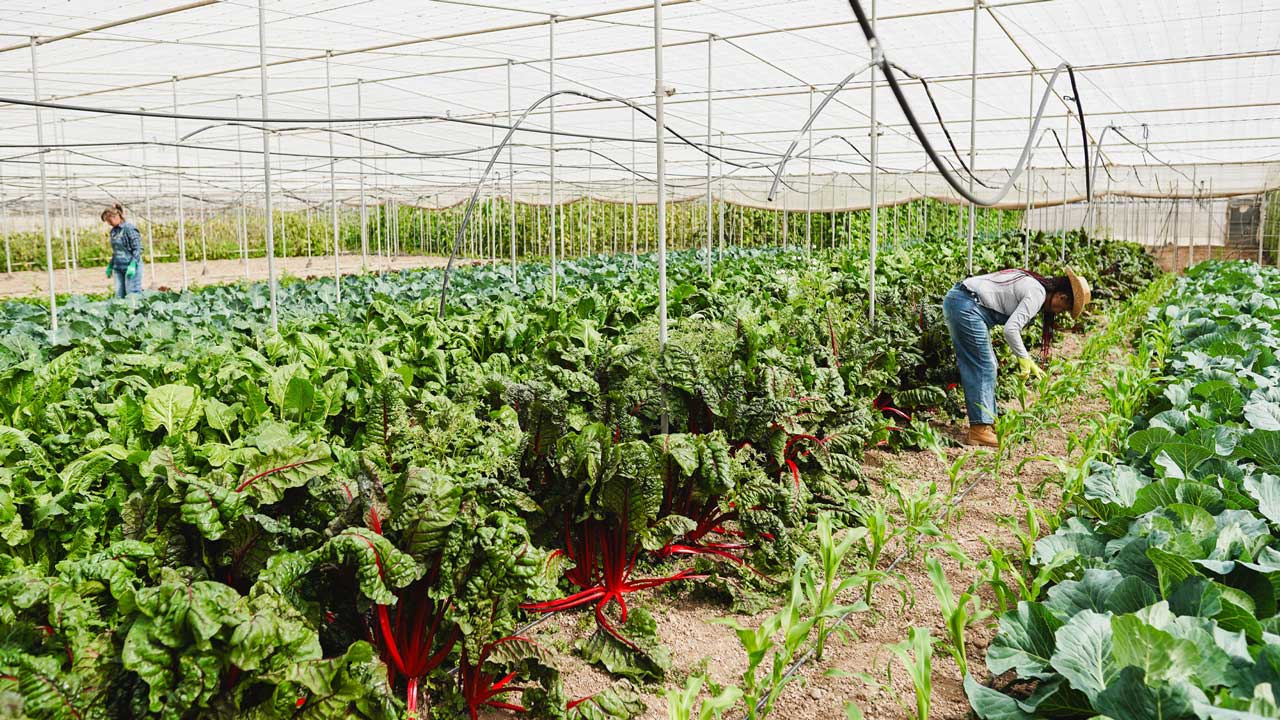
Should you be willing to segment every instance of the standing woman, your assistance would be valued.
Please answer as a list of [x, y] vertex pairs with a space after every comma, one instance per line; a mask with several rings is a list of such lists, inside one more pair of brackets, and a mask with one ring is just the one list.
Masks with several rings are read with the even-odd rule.
[[101, 218], [111, 226], [110, 237], [112, 255], [106, 269], [106, 276], [114, 279], [115, 297], [122, 298], [128, 294], [141, 292], [142, 270], [142, 239], [138, 228], [133, 224], [125, 220], [122, 205], [116, 204], [102, 212]]
[[1055, 318], [1058, 313], [1069, 312], [1077, 318], [1092, 298], [1089, 283], [1068, 267], [1065, 276], [1046, 278], [1027, 270], [1011, 269], [969, 278], [956, 284], [943, 299], [943, 311], [955, 349], [967, 407], [969, 444], [996, 447], [999, 441], [992, 428], [996, 417], [996, 359], [989, 330], [1002, 324], [1006, 342], [1016, 357], [1020, 375], [1040, 377], [1045, 373], [1030, 356], [1021, 338], [1021, 330], [1039, 314], [1043, 322], [1043, 352], [1046, 359], [1053, 339]]

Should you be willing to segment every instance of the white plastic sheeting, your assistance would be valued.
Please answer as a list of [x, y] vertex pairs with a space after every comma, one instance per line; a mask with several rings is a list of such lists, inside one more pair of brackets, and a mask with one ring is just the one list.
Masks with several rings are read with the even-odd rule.
[[[325, 52], [332, 50], [334, 115], [355, 118], [358, 80], [365, 117], [434, 114], [451, 118], [337, 125], [337, 195], [343, 203], [357, 204], [363, 174], [368, 203], [390, 199], [429, 206], [453, 204], [468, 195], [506, 126], [508, 60], [517, 110], [534, 102], [548, 87], [548, 16], [557, 15], [557, 87], [652, 104], [652, 7], [635, 0], [527, 0], [490, 6], [480, 0], [270, 0], [266, 28], [271, 113], [279, 119], [272, 183], [290, 205], [329, 201], [329, 130], [309, 120], [325, 117]], [[1280, 2], [1260, 0], [990, 0], [978, 15], [977, 174], [991, 184], [1004, 183], [1025, 141], [1032, 104], [1058, 61], [1074, 63], [1091, 136], [1109, 169], [1096, 173], [1098, 195], [1157, 197], [1202, 194], [1250, 194], [1280, 186]], [[848, 85], [814, 126], [814, 177], [806, 177], [807, 158], [792, 159], [780, 198], [768, 204], [769, 170], [806, 120], [811, 86], [822, 93], [870, 57], [845, 0], [666, 0], [667, 124], [699, 144], [705, 138], [707, 42], [712, 42], [713, 193], [730, 202], [802, 210], [856, 209], [869, 205], [869, 85], [865, 76]], [[179, 113], [236, 116], [254, 116], [258, 101], [256, 2], [248, 0], [10, 0], [0, 10], [0, 97], [32, 98], [29, 36], [39, 36], [42, 99], [87, 107], [170, 112], [175, 77]], [[174, 203], [179, 172], [186, 192], [218, 202], [254, 201], [262, 189], [258, 130], [202, 120], [169, 120], [57, 110], [44, 112], [46, 135], [62, 147], [47, 154], [53, 194], [90, 205], [116, 198], [139, 205], [146, 185], [157, 208]], [[960, 156], [948, 146], [919, 83], [901, 78], [916, 113], [953, 167], [968, 156], [971, 5], [961, 0], [879, 0], [879, 32], [891, 61], [927, 79]], [[653, 202], [653, 125], [628, 107], [563, 97], [557, 102], [557, 202], [582, 197]], [[1005, 202], [1008, 207], [1077, 201], [1085, 197], [1080, 129], [1065, 81], [1055, 91], [1029, 173]], [[925, 173], [925, 156], [884, 83], [879, 87], [881, 204], [924, 196], [955, 199], [936, 172]], [[0, 104], [0, 158], [6, 202], [33, 202], [38, 188], [32, 107]], [[514, 166], [519, 200], [547, 201], [547, 111], [539, 109], [515, 138]], [[705, 155], [669, 137], [667, 159], [671, 197], [692, 198], [705, 192]], [[504, 153], [484, 194], [506, 195], [509, 167]], [[175, 140], [186, 138], [178, 164]]]

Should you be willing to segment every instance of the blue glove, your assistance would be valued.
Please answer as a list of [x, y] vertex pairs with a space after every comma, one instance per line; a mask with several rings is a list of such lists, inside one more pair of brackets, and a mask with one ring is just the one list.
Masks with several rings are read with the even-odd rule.
[[109, 278], [112, 276], [113, 266], [110, 260], [106, 267], [105, 277]]
[[127, 267], [125, 274], [126, 278], [130, 279], [134, 278], [137, 272], [137, 262], [133, 260]]

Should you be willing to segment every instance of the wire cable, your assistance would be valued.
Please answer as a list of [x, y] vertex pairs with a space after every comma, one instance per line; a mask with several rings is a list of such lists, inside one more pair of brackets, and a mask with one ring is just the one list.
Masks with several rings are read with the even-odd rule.
[[[1007, 196], [1023, 173], [1036, 135], [1054, 86], [1064, 69], [1071, 77], [1075, 74], [1071, 65], [1065, 62], [1057, 65], [1042, 98], [1032, 128], [1015, 169], [1006, 182], [991, 198], [981, 198], [971, 193], [959, 179], [945, 167], [941, 158], [929, 140], [911, 107], [898, 81], [892, 65], [888, 60], [880, 43], [859, 0], [848, 0], [872, 53], [873, 62], [880, 66], [899, 106], [929, 158], [947, 183], [964, 199], [976, 205], [990, 207], [997, 205]], [[1076, 100], [1078, 111], [1083, 113], [1080, 100], [1077, 95]]]

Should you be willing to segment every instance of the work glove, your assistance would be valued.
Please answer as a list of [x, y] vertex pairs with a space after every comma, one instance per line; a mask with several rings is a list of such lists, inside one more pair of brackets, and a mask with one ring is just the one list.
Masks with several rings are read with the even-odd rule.
[[1017, 358], [1018, 374], [1024, 378], [1033, 377], [1037, 379], [1043, 377], [1045, 373], [1033, 359], [1029, 357], [1021, 357]]
[[109, 262], [105, 270], [105, 277], [111, 278], [113, 270], [113, 265]]
[[130, 279], [134, 278], [137, 272], [137, 262], [135, 261], [130, 263], [127, 267], [125, 274], [126, 278]]

